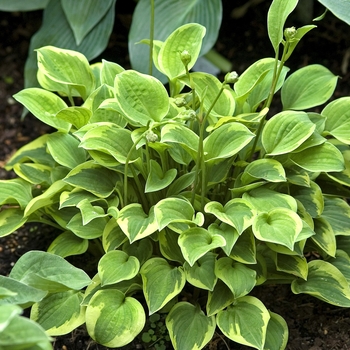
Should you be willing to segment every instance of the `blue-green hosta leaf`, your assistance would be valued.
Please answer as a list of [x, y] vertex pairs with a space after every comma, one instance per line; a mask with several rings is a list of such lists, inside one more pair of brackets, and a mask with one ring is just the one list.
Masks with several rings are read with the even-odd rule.
[[208, 252], [216, 248], [225, 246], [226, 242], [224, 238], [220, 235], [214, 234], [203, 228], [197, 227], [193, 227], [181, 233], [179, 237], [178, 242], [185, 260], [189, 263], [190, 266], [193, 266], [196, 261], [203, 256]]
[[116, 289], [100, 290], [95, 293], [88, 304], [86, 311], [86, 324], [89, 335], [97, 342], [107, 347], [121, 347], [131, 342], [141, 331], [145, 324], [145, 313], [143, 308], [139, 301], [131, 297], [127, 297], [120, 291]]
[[84, 254], [87, 250], [89, 245], [88, 240], [80, 238], [74, 234], [70, 231], [65, 231], [65, 232], [56, 237], [47, 250], [50, 253], [58, 255], [64, 258], [68, 256]]
[[[85, 100], [94, 89], [95, 85], [94, 77], [87, 59], [84, 55], [76, 51], [57, 48], [53, 46], [45, 46], [37, 50], [38, 56], [38, 64], [39, 72], [51, 80], [60, 85], [62, 90], [59, 90], [70, 96], [78, 94]], [[42, 81], [39, 74], [39, 81], [44, 88], [51, 90], [50, 84], [46, 84], [46, 80]]]
[[305, 257], [301, 257], [296, 255], [277, 254], [275, 264], [276, 262], [276, 267], [277, 271], [280, 271], [288, 273], [296, 276], [305, 280], [307, 279], [308, 271], [308, 265]]
[[262, 213], [258, 215], [253, 223], [252, 229], [255, 236], [259, 240], [283, 245], [292, 250], [298, 236], [302, 229], [303, 225], [301, 218], [292, 210], [285, 208], [276, 208], [266, 213]]
[[158, 235], [160, 249], [162, 256], [166, 258], [167, 260], [176, 261], [182, 264], [186, 261], [185, 260], [183, 256], [180, 248], [178, 244], [178, 240], [179, 234], [167, 228], [165, 228], [159, 232], [159, 237]]
[[100, 198], [105, 198], [109, 196], [114, 190], [117, 182], [120, 176], [115, 172], [97, 164], [92, 161], [88, 161], [79, 165], [69, 172], [67, 176], [64, 178], [64, 182], [71, 185], [86, 191], [90, 192]]
[[187, 302], [179, 302], [171, 309], [166, 319], [166, 324], [172, 344], [175, 350], [198, 350], [203, 348], [212, 338], [214, 334], [216, 326], [215, 318], [214, 316], [208, 317], [204, 313], [198, 306], [195, 306]]
[[[235, 109], [235, 101], [233, 97], [232, 90], [224, 89], [213, 107], [212, 104], [221, 91], [222, 87], [222, 83], [214, 76], [208, 73], [200, 72], [194, 72], [190, 73], [195, 89], [196, 94], [198, 94], [200, 100], [203, 104], [204, 110], [207, 111], [212, 108], [210, 114], [216, 117], [231, 116]], [[180, 79], [188, 85], [191, 89], [191, 84], [187, 76]]]
[[240, 234], [245, 230], [252, 225], [256, 211], [251, 203], [245, 200], [239, 198], [235, 198], [226, 203], [224, 207], [218, 202], [210, 202], [204, 207], [205, 212], [215, 215], [219, 219], [223, 222], [235, 228], [238, 232]]
[[235, 301], [235, 299], [231, 291], [225, 283], [218, 279], [213, 291], [208, 291], [208, 297], [206, 307], [207, 316], [211, 316], [216, 314], [220, 311], [224, 309]]
[[146, 126], [149, 122], [154, 121], [159, 122], [165, 117], [169, 110], [169, 99], [168, 94], [163, 84], [157, 79], [151, 76], [147, 75], [132, 70], [128, 70], [116, 75], [114, 83], [117, 106], [120, 113], [125, 116], [132, 125], [141, 126]]
[[31, 319], [39, 323], [45, 330], [48, 334], [53, 336], [66, 334], [77, 328], [85, 322], [85, 311], [86, 307], [80, 305], [83, 299], [83, 294], [80, 292], [72, 290], [67, 291], [50, 294], [39, 302], [34, 304], [31, 309]]
[[158, 228], [158, 224], [156, 220], [154, 207], [151, 208], [149, 213], [147, 215], [144, 211], [141, 204], [136, 203], [132, 203], [120, 210], [117, 222], [124, 233], [129, 239], [130, 243], [148, 236], [155, 232]]
[[56, 114], [63, 109], [68, 107], [66, 103], [58, 96], [52, 92], [37, 88], [29, 88], [22, 90], [13, 96], [15, 100], [19, 102], [33, 114], [37, 118], [46, 124], [55, 128], [63, 132], [68, 132], [71, 126], [71, 124], [65, 121], [56, 118]]
[[40, 289], [35, 288], [28, 285], [10, 277], [7, 277], [0, 275], [0, 281], [2, 288], [7, 289], [7, 295], [2, 294], [0, 300], [0, 308], [2, 304], [13, 304], [20, 305], [23, 307], [27, 307], [32, 305], [32, 304], [41, 300], [47, 295], [47, 291]]
[[[198, 23], [204, 26], [207, 30], [206, 36], [203, 39], [201, 51], [201, 55], [207, 53], [216, 42], [221, 23], [222, 13], [222, 5], [220, 0], [193, 0], [190, 7], [187, 0], [168, 0], [166, 3], [161, 0], [155, 1], [154, 35], [155, 41], [165, 41], [171, 33], [185, 23]], [[132, 67], [137, 70], [144, 73], [149, 72], [149, 51], [150, 49], [148, 45], [135, 45], [142, 40], [150, 38], [150, 29], [151, 7], [148, 0], [142, 0], [138, 2], [133, 15], [133, 19], [129, 34], [129, 50]], [[161, 76], [160, 72], [153, 72], [156, 77]], [[173, 15], [169, 16], [170, 12]]]
[[181, 292], [186, 282], [186, 277], [182, 267], [172, 267], [164, 258], [151, 258], [141, 268], [140, 273], [142, 277], [144, 294], [149, 310], [149, 314], [153, 314], [167, 304], [170, 300]]
[[255, 135], [246, 127], [242, 124], [233, 122], [225, 124], [214, 130], [209, 136], [205, 138], [203, 143], [204, 151], [204, 156], [206, 161], [211, 160], [229, 158], [236, 154], [243, 148], [253, 139]]
[[263, 350], [270, 316], [269, 312], [260, 300], [251, 296], [244, 296], [244, 297], [237, 299], [234, 304], [230, 305], [227, 309], [219, 312], [216, 317], [217, 325], [226, 337], [240, 344], [241, 344], [253, 347], [256, 349]]
[[14, 179], [4, 180], [0, 180], [0, 205], [7, 204], [18, 204], [22, 210], [27, 205], [32, 198], [32, 185], [24, 180], [20, 178], [16, 178]]
[[98, 264], [98, 272], [101, 278], [101, 286], [113, 284], [117, 283], [124, 280], [128, 280], [136, 276], [139, 271], [140, 265], [139, 260], [135, 257], [129, 255], [123, 251], [117, 250], [113, 250], [115, 251], [110, 251], [103, 255]]
[[296, 212], [297, 210], [297, 202], [292, 196], [277, 192], [264, 187], [260, 187], [243, 194], [242, 198], [252, 204], [258, 212], [267, 212], [278, 207], [287, 208], [292, 210]]
[[289, 332], [288, 330], [288, 326], [285, 320], [279, 315], [273, 312], [269, 311], [270, 317], [267, 328], [266, 338], [264, 346], [264, 349], [284, 350], [287, 345]]
[[341, 235], [350, 236], [350, 208], [348, 204], [343, 199], [339, 198], [328, 197], [324, 197], [324, 209], [322, 213], [322, 217], [326, 219], [328, 223], [332, 226], [333, 231], [335, 235]]
[[0, 3], [0, 7], [1, 11], [17, 12], [18, 11], [24, 12], [25, 11], [31, 11], [35, 10], [44, 9], [48, 3], [50, 1], [48, 0], [31, 0], [24, 2], [20, 0], [15, 0], [10, 2], [6, 0], [2, 0]]
[[268, 12], [268, 35], [274, 49], [277, 53], [278, 48], [281, 43], [283, 39], [283, 35], [284, 27], [286, 20], [289, 15], [295, 8], [299, 0], [294, 0], [286, 2], [281, 0], [274, 0], [271, 5]]
[[253, 289], [256, 284], [256, 271], [253, 270], [238, 262], [233, 261], [230, 257], [223, 257], [216, 261], [215, 268], [215, 275], [227, 285], [236, 299], [242, 297], [246, 295]]
[[71, 169], [77, 166], [82, 163], [86, 161], [86, 153], [84, 149], [79, 148], [79, 142], [76, 138], [69, 134], [60, 132], [56, 132], [49, 135], [47, 142], [48, 150], [57, 163]]
[[332, 95], [336, 86], [338, 77], [336, 76], [325, 67], [317, 64], [313, 64], [299, 69], [288, 77], [283, 86], [281, 92], [281, 97], [284, 110], [288, 109], [301, 110], [311, 108], [325, 103]]
[[350, 114], [349, 110], [350, 102], [350, 97], [342, 97], [331, 102], [321, 111], [322, 115], [326, 117], [325, 130], [325, 134], [331, 135], [340, 141], [350, 145]]
[[268, 155], [277, 155], [289, 153], [297, 148], [312, 135], [316, 127], [310, 120], [305, 112], [284, 111], [275, 115], [270, 119], [269, 119], [264, 128], [262, 134], [262, 143]]
[[[53, 339], [46, 334], [43, 328], [33, 321], [25, 317], [20, 316], [16, 315], [11, 319], [9, 323], [6, 327], [1, 333], [0, 346], [3, 349], [30, 349], [51, 350], [52, 346], [51, 342]], [[0, 312], [3, 312], [2, 307], [0, 307]]]
[[71, 28], [74, 34], [75, 40], [78, 46], [84, 38], [96, 25], [104, 16], [106, 12], [111, 10], [113, 0], [109, 0], [101, 2], [97, 2], [93, 0], [83, 1], [80, 0], [72, 2], [68, 0], [62, 0], [62, 7]]
[[[114, 23], [115, 9], [114, 11], [115, 1], [113, 1], [112, 7], [107, 11], [105, 15], [85, 37], [79, 46], [76, 43], [73, 32], [68, 22], [65, 14], [63, 10], [61, 1], [50, 1], [45, 9], [43, 19], [43, 23], [39, 31], [32, 37], [30, 45], [29, 54], [25, 67], [25, 86], [34, 86], [38, 84], [36, 79], [37, 71], [36, 53], [34, 50], [49, 44], [58, 47], [78, 51], [84, 54], [88, 60], [91, 60], [99, 55], [107, 46], [110, 34], [112, 31]], [[84, 16], [84, 21], [87, 19]]]
[[21, 256], [11, 271], [10, 277], [35, 288], [42, 289], [51, 292], [56, 292], [65, 291], [69, 289], [79, 290], [87, 286], [91, 281], [87, 274], [82, 270], [75, 267], [61, 257], [45, 252], [32, 250]]
[[311, 240], [321, 249], [324, 254], [334, 257], [336, 252], [336, 239], [332, 227], [325, 218], [319, 217], [314, 219], [315, 228], [314, 226], [315, 235], [311, 236]]
[[114, 87], [115, 76], [120, 73], [124, 71], [124, 68], [119, 65], [119, 64], [102, 59], [102, 66], [101, 70], [100, 75], [101, 84], [105, 84]]
[[326, 142], [318, 146], [308, 148], [303, 151], [295, 153], [290, 154], [290, 160], [297, 165], [302, 168], [310, 172], [339, 172], [343, 171], [345, 167], [344, 162], [344, 158], [341, 152], [334, 145], [329, 142]]
[[334, 14], [337, 17], [348, 24], [350, 24], [349, 9], [349, 5], [347, 1], [326, 0], [317, 0]]
[[128, 156], [129, 156], [129, 162], [135, 161], [140, 155], [140, 151], [132, 150], [134, 144], [131, 138], [131, 132], [113, 123], [104, 123], [100, 124], [96, 124], [96, 126], [85, 133], [81, 140], [80, 148], [81, 147], [87, 150], [96, 150], [112, 155], [119, 163], [125, 164]]
[[213, 234], [222, 236], [226, 242], [226, 244], [222, 247], [221, 248], [225, 253], [228, 257], [229, 256], [234, 245], [239, 237], [239, 234], [235, 228], [223, 222], [219, 225], [216, 223], [211, 224], [208, 228], [208, 231]]
[[163, 173], [163, 171], [159, 163], [154, 160], [150, 160], [150, 171], [148, 176], [147, 179], [145, 187], [145, 192], [154, 192], [163, 189], [167, 187], [172, 183], [175, 178], [177, 174], [177, 170], [175, 169], [170, 169]]
[[197, 60], [200, 52], [203, 38], [206, 32], [206, 28], [198, 23], [189, 23], [181, 26], [174, 30], [164, 42], [160, 49], [157, 59], [158, 66], [161, 72], [168, 77], [169, 81], [171, 81], [180, 76], [186, 73], [185, 66], [181, 59], [181, 54], [186, 50], [191, 56], [187, 66], [188, 70], [192, 68]]
[[299, 279], [294, 280], [291, 285], [292, 293], [298, 294], [303, 293], [311, 295], [330, 304], [342, 307], [350, 307], [350, 291], [348, 282], [342, 273], [334, 266], [330, 263], [322, 260], [309, 261], [309, 273], [306, 281]]
[[24, 216], [24, 212], [22, 209], [16, 208], [8, 208], [10, 209], [2, 210], [0, 213], [0, 237], [6, 236], [6, 235], [10, 234], [20, 227], [27, 221], [27, 217]]
[[249, 164], [245, 169], [241, 177], [242, 184], [246, 185], [259, 179], [265, 180], [269, 182], [286, 182], [286, 176], [285, 171], [281, 163], [276, 160], [272, 159], [258, 159]]
[[217, 255], [211, 252], [207, 252], [203, 257], [199, 258], [197, 262], [196, 261], [192, 267], [187, 262], [183, 265], [186, 276], [187, 281], [196, 287], [207, 290], [213, 291], [215, 285], [217, 280], [215, 273], [215, 263]]
[[298, 187], [292, 191], [294, 198], [300, 201], [305, 208], [308, 214], [310, 214], [313, 218], [317, 217], [321, 215], [324, 209], [324, 199], [321, 188], [314, 182], [312, 180], [310, 183], [310, 187]]

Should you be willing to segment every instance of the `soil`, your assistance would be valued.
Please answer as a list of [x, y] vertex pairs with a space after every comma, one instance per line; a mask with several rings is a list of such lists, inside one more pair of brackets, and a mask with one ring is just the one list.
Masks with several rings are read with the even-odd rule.
[[[40, 26], [42, 14], [41, 10], [27, 13], [10, 13], [0, 12], [0, 179], [7, 179], [16, 176], [11, 172], [6, 172], [2, 167], [10, 156], [20, 147], [44, 133], [51, 132], [50, 128], [39, 121], [29, 114], [21, 121], [22, 108], [11, 97], [23, 88], [23, 71], [30, 38]], [[258, 287], [254, 293], [261, 299], [270, 310], [283, 316], [289, 326], [289, 335], [288, 350], [338, 350], [350, 349], [350, 310], [329, 305], [307, 295], [293, 295], [288, 285]], [[244, 15], [238, 18], [232, 18], [232, 9], [245, 4], [245, 0], [234, 1], [224, 0], [224, 16], [222, 26], [215, 49], [231, 62], [234, 70], [240, 73], [257, 59], [273, 56], [266, 29], [266, 17], [269, 1], [258, 0]], [[350, 88], [350, 71], [348, 67], [350, 52], [350, 27], [345, 24], [329, 13], [324, 20], [318, 23], [318, 28], [310, 32], [298, 46], [287, 65], [293, 70], [312, 63], [323, 64], [340, 78], [334, 97], [348, 96]], [[16, 233], [0, 239], [0, 274], [7, 275], [18, 258], [29, 250], [46, 250], [56, 234], [50, 227], [31, 224], [19, 229]], [[124, 0], [129, 5], [124, 7], [118, 3], [115, 28], [106, 51], [99, 58], [113, 59], [124, 67], [129, 68], [127, 49], [127, 35], [130, 24], [133, 8], [128, 1]], [[101, 350], [106, 348], [91, 341], [85, 330], [82, 326], [70, 334], [56, 338], [54, 345], [54, 350], [95, 349]], [[234, 349], [241, 350], [250, 348], [229, 342], [218, 333], [205, 349]], [[136, 349], [157, 349], [137, 338], [133, 343], [124, 348], [125, 350]], [[317, 2], [309, 19], [319, 16], [324, 11]], [[294, 15], [291, 25], [302, 26], [301, 16]], [[166, 343], [166, 348], [171, 349], [170, 343]]]

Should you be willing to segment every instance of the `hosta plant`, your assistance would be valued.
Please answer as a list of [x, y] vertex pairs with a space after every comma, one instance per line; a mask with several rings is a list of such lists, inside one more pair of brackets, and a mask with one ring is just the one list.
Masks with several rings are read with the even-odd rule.
[[[13, 96], [38, 118], [57, 131], [42, 136], [24, 146], [8, 161], [6, 168], [15, 172], [18, 178], [0, 181], [0, 236], [10, 234], [27, 222], [39, 222], [51, 225], [59, 233], [46, 252], [31, 251], [21, 257], [7, 277], [1, 276], [0, 311], [5, 310], [16, 323], [0, 317], [0, 348], [11, 346], [16, 329], [27, 330], [19, 322], [18, 307], [31, 308], [30, 318], [41, 332], [36, 344], [37, 348], [50, 349], [49, 337], [66, 334], [85, 323], [88, 332], [94, 340], [108, 347], [122, 347], [142, 333], [147, 317], [156, 313], [166, 315], [165, 322], [174, 350], [201, 349], [212, 339], [215, 331], [219, 331], [232, 341], [259, 349], [285, 349], [288, 337], [288, 328], [282, 317], [267, 309], [258, 298], [249, 294], [255, 287], [270, 283], [288, 283], [295, 294], [307, 293], [336, 306], [350, 307], [350, 209], [345, 197], [349, 197], [350, 173], [350, 97], [330, 100], [338, 78], [322, 65], [309, 65], [291, 73], [285, 63], [303, 36], [315, 26], [284, 28], [285, 20], [295, 7], [298, 1], [273, 0], [268, 15], [268, 34], [276, 56], [257, 61], [239, 75], [229, 72], [222, 81], [207, 73], [190, 71], [197, 59], [206, 30], [201, 24], [191, 23], [179, 27], [164, 41], [152, 42], [153, 61], [158, 70], [169, 78], [167, 88], [156, 78], [108, 61], [91, 65], [82, 54], [49, 46], [37, 50], [40, 88], [27, 88]], [[73, 255], [86, 254], [86, 270], [75, 268]], [[282, 104], [273, 102], [277, 91]]]

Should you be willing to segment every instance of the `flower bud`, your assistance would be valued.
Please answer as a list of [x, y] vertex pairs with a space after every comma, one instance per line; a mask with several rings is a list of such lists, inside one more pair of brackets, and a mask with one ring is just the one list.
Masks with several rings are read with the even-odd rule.
[[238, 81], [238, 77], [239, 77], [238, 73], [235, 71], [231, 72], [230, 72], [225, 75], [224, 83], [225, 82], [227, 84], [232, 84]]
[[177, 107], [181, 107], [186, 105], [187, 103], [186, 99], [182, 97], [178, 97], [174, 99], [174, 102]]
[[151, 130], [148, 130], [145, 135], [147, 142], [151, 142], [152, 143], [157, 141], [158, 139], [158, 135]]
[[187, 50], [183, 50], [180, 55], [182, 61], [185, 66], [186, 66], [190, 63], [191, 59], [191, 55]]
[[297, 31], [295, 27], [293, 26], [294, 27], [286, 28], [284, 31], [284, 35], [287, 41], [290, 41], [294, 39], [296, 35]]

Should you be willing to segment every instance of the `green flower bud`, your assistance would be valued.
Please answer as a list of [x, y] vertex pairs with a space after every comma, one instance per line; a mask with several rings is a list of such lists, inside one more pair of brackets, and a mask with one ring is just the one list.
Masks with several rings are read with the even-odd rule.
[[227, 84], [232, 84], [238, 81], [238, 77], [239, 77], [238, 73], [235, 71], [231, 72], [230, 72], [225, 75], [224, 83], [225, 82]]
[[157, 141], [158, 139], [158, 135], [151, 130], [148, 130], [145, 135], [147, 142], [151, 142], [152, 143]]
[[186, 99], [182, 97], [178, 97], [174, 99], [174, 102], [177, 107], [181, 107], [186, 105], [187, 103]]
[[191, 59], [191, 54], [186, 50], [185, 50], [181, 52], [180, 56], [182, 61], [185, 66], [186, 66], [190, 63]]
[[284, 35], [287, 41], [291, 41], [295, 38], [297, 31], [295, 27], [293, 26], [294, 27], [286, 28], [284, 31]]

